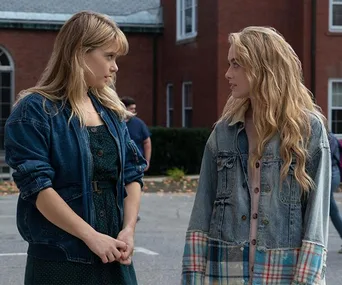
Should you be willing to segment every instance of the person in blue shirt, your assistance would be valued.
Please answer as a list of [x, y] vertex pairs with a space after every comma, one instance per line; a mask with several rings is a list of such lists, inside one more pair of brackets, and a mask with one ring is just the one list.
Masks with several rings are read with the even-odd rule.
[[152, 146], [150, 137], [151, 135], [149, 130], [145, 123], [139, 118], [136, 115], [136, 103], [134, 99], [130, 97], [124, 97], [120, 100], [125, 104], [127, 110], [135, 115], [128, 120], [126, 122], [127, 127], [131, 138], [136, 144], [141, 153], [147, 161], [147, 166], [145, 169], [146, 172], [149, 169], [152, 150]]
[[[330, 213], [331, 220], [342, 240], [342, 218], [339, 212], [339, 209], [333, 195], [337, 190], [339, 186], [341, 181], [340, 176], [341, 175], [339, 166], [340, 162], [340, 157], [339, 142], [337, 138], [333, 133], [329, 132], [328, 135], [331, 153], [332, 171], [331, 189], [330, 202]], [[342, 254], [342, 247], [338, 252]]]

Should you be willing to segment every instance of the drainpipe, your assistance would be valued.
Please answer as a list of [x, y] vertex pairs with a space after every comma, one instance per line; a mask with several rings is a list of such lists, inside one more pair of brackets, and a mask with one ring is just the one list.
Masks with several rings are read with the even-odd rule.
[[312, 0], [312, 4], [311, 11], [312, 12], [311, 19], [311, 91], [315, 101], [316, 95], [315, 93], [316, 89], [316, 24], [317, 6], [317, 2], [316, 0]]

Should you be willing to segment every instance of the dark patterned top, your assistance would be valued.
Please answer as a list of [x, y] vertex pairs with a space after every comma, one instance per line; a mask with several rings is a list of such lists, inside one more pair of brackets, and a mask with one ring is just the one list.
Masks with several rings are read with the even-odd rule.
[[[95, 227], [97, 231], [111, 236], [116, 238], [121, 229], [119, 223], [119, 211], [116, 202], [116, 183], [119, 173], [119, 157], [116, 142], [110, 134], [105, 125], [93, 127], [87, 127], [90, 139], [90, 147], [93, 158], [93, 181], [98, 181], [93, 187], [93, 199], [95, 210]], [[86, 264], [70, 262], [60, 262], [43, 260], [28, 256], [27, 261], [25, 277], [25, 284], [36, 285], [42, 284], [47, 285], [72, 285], [76, 284], [89, 285], [101, 284], [120, 285], [135, 285], [137, 282], [133, 265], [126, 266], [116, 262], [105, 264], [94, 254], [95, 264]]]

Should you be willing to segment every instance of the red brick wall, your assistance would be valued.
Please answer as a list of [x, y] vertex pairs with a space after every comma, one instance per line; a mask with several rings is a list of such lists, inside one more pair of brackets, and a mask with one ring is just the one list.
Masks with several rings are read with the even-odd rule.
[[117, 62], [119, 69], [117, 76], [117, 92], [120, 97], [127, 96], [133, 97], [136, 100], [138, 116], [145, 121], [146, 125], [152, 125], [152, 114], [153, 108], [152, 104], [153, 84], [153, 37], [146, 34], [133, 34], [135, 35], [126, 34], [129, 42], [130, 48], [129, 52], [126, 56], [119, 58]]
[[[137, 102], [139, 115], [148, 125], [152, 124], [152, 88], [153, 84], [152, 79], [152, 37], [146, 34], [127, 34], [128, 39], [130, 46], [130, 51], [128, 55], [118, 60], [119, 70], [117, 84], [117, 90], [120, 96], [126, 95], [134, 97]], [[11, 55], [15, 66], [15, 95], [21, 90], [35, 85], [46, 65], [50, 56], [52, 49], [54, 40], [57, 33], [53, 31], [22, 30], [0, 30], [1, 46], [5, 48]]]
[[317, 1], [317, 39], [316, 46], [317, 44], [316, 55], [316, 94], [317, 102], [322, 108], [326, 115], [327, 114], [328, 108], [328, 78], [342, 78], [342, 33], [333, 33], [329, 32], [329, 1]]
[[207, 0], [198, 0], [198, 34], [195, 40], [187, 43], [176, 43], [176, 1], [162, 0], [161, 3], [163, 7], [164, 15], [164, 31], [163, 40], [160, 42], [162, 55], [160, 60], [161, 76], [161, 82], [159, 92], [160, 101], [159, 110], [160, 123], [166, 125], [166, 84], [171, 82], [174, 86], [174, 121], [176, 126], [180, 127], [182, 124], [182, 81], [192, 81], [193, 93], [193, 127], [211, 127], [217, 118], [216, 108], [217, 92], [217, 20], [217, 1]]
[[227, 80], [223, 77], [227, 69], [228, 37], [228, 33], [238, 31], [247, 26], [255, 25], [266, 26], [272, 26], [280, 32], [293, 47], [302, 60], [303, 54], [303, 2], [296, 0], [286, 0], [278, 1], [258, 0], [260, 1], [249, 0], [243, 1], [243, 5], [240, 1], [233, 1], [219, 0], [218, 19], [219, 24], [218, 41], [219, 45], [218, 60], [218, 102], [217, 109], [220, 114], [226, 101], [229, 90]]
[[35, 85], [46, 65], [52, 50], [54, 40], [56, 33], [51, 31], [39, 31], [17, 30], [0, 30], [1, 46], [5, 48], [10, 54], [14, 63], [15, 71], [15, 94], [22, 90]]

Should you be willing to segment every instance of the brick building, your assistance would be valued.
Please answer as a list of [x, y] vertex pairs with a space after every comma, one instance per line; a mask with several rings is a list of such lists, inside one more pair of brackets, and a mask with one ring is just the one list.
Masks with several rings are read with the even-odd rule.
[[281, 32], [294, 48], [303, 63], [305, 84], [315, 94], [316, 100], [328, 118], [331, 129], [342, 136], [342, 0], [244, 0], [128, 0], [122, 1], [106, 0], [65, 0], [61, 1], [15, 0], [0, 4], [0, 165], [3, 160], [3, 126], [9, 113], [16, 94], [21, 90], [35, 84], [48, 60], [57, 31], [65, 20], [77, 11], [87, 9], [105, 13], [112, 16], [126, 34], [130, 44], [130, 51], [128, 55], [118, 60], [119, 69], [117, 87], [120, 96], [128, 95], [136, 98], [138, 106], [138, 113], [148, 124], [172, 127], [211, 127], [221, 113], [229, 92], [228, 83], [224, 77], [227, 68], [228, 34], [250, 25], [261, 25], [272, 26]]

